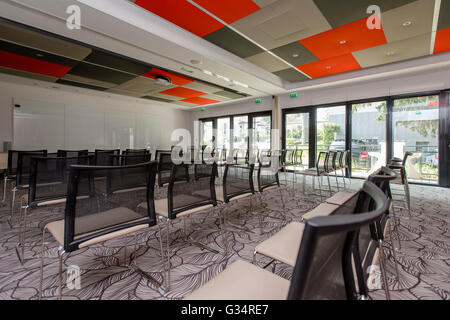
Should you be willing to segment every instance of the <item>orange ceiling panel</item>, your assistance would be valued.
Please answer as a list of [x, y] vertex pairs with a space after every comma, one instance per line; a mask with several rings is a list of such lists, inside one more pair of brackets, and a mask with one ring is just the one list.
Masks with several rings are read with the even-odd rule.
[[450, 51], [450, 28], [448, 28], [437, 31], [435, 43], [434, 54]]
[[259, 10], [260, 10], [259, 6], [255, 4], [252, 0], [221, 0], [217, 1], [205, 0], [194, 0], [194, 2], [201, 6], [222, 20], [229, 24], [230, 24]]
[[162, 76], [170, 78], [172, 82], [172, 84], [181, 86], [190, 83], [194, 81], [194, 80], [183, 76], [174, 74], [166, 71], [155, 68], [153, 68], [149, 71], [141, 76], [153, 79], [154, 79], [158, 76]]
[[365, 18], [346, 25], [303, 39], [298, 41], [320, 60], [326, 59], [347, 54], [357, 51], [385, 44], [387, 43], [383, 29], [374, 29], [372, 30], [367, 27], [367, 18]]
[[201, 10], [190, 3], [186, 0], [136, 0], [135, 4], [169, 21], [184, 29], [193, 33], [200, 37], [203, 37], [225, 26]]
[[175, 88], [170, 89], [163, 91], [160, 92], [160, 93], [177, 97], [185, 98], [185, 99], [197, 97], [202, 95], [206, 95], [207, 93], [182, 87], [177, 87]]
[[302, 65], [297, 67], [298, 69], [307, 74], [313, 78], [317, 78], [358, 69], [361, 69], [361, 66], [353, 56], [352, 54], [346, 54], [344, 55], [324, 60], [321, 60]]
[[12, 69], [22, 70], [23, 71], [40, 74], [44, 75], [58, 78], [63, 76], [72, 69], [71, 67], [57, 64], [16, 54], [0, 50], [0, 66]]
[[196, 97], [187, 99], [180, 100], [180, 101], [189, 103], [199, 105], [203, 105], [220, 102], [216, 100], [199, 97]]

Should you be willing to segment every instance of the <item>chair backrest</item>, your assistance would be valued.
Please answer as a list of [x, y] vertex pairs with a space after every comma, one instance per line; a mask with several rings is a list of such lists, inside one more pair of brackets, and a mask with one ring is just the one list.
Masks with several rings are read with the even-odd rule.
[[261, 150], [258, 157], [256, 159], [258, 163], [262, 163], [264, 165], [270, 164], [271, 158], [271, 153], [272, 153], [270, 149], [266, 149], [268, 150]]
[[17, 166], [16, 179], [16, 187], [21, 188], [29, 184], [30, 171], [31, 165], [31, 158], [34, 156], [47, 156], [47, 150], [38, 150], [36, 151], [19, 151], [17, 156], [18, 156]]
[[336, 152], [335, 163], [334, 161], [335, 165], [335, 169], [334, 167], [335, 170], [340, 169], [342, 168], [341, 163], [342, 165], [342, 159], [344, 152], [345, 151], [334, 151]]
[[[70, 165], [92, 165], [94, 161], [94, 155], [89, 156], [73, 157], [49, 157], [33, 156], [31, 159], [31, 163], [28, 196], [28, 206], [35, 206], [43, 202], [64, 198], [67, 196], [69, 169]], [[92, 190], [89, 189], [89, 182], [82, 186], [79, 185], [80, 190], [78, 190], [78, 194], [88, 195]]]
[[255, 192], [253, 180], [254, 164], [246, 165], [242, 166], [240, 165], [228, 164], [227, 162], [223, 176], [223, 198], [226, 203], [230, 201], [230, 199], [241, 195], [249, 193], [254, 194]]
[[225, 163], [227, 160], [228, 155], [227, 154], [228, 150], [225, 148], [223, 148], [219, 150], [217, 154], [217, 161], [221, 163]]
[[150, 154], [150, 150], [146, 149], [127, 149], [123, 151], [122, 154], [123, 155], [127, 156], [142, 155]]
[[110, 165], [115, 166], [122, 166], [138, 164], [147, 162], [151, 161], [151, 154], [149, 153], [142, 153], [138, 154], [132, 154], [124, 155], [126, 154], [118, 155], [109, 155], [110, 159], [111, 157]]
[[157, 172], [158, 174], [158, 184], [161, 188], [165, 183], [169, 183], [170, 179], [170, 175], [172, 168], [173, 163], [172, 162], [172, 156], [170, 152], [169, 153], [165, 152], [161, 152], [159, 153], [158, 164]]
[[[207, 163], [213, 161], [214, 161], [215, 153], [215, 148], [210, 146], [207, 146], [202, 152], [202, 163]], [[194, 162], [192, 158], [191, 161], [192, 162]]]
[[[144, 225], [152, 226], [156, 224], [156, 218], [154, 206], [154, 188], [156, 169], [156, 162], [149, 162], [130, 166], [86, 166], [74, 165], [70, 166], [69, 182], [65, 213], [64, 249], [67, 253], [88, 245], [90, 240], [102, 236], [107, 239], [107, 235], [126, 229]], [[86, 180], [90, 182], [96, 190], [88, 197], [84, 197], [78, 186], [86, 184]], [[108, 179], [96, 181], [92, 179], [93, 176], [104, 176]], [[138, 183], [146, 187], [137, 189], [132, 187]], [[144, 202], [147, 206], [141, 206]]]
[[302, 149], [296, 149], [295, 151], [295, 155], [294, 160], [296, 165], [303, 164], [302, 160], [304, 150]]
[[[357, 234], [354, 250], [354, 258], [356, 262], [356, 273], [358, 280], [359, 294], [367, 296], [368, 294], [367, 286], [368, 272], [369, 268], [371, 265], [377, 246], [377, 240], [384, 238], [384, 229], [386, 225], [388, 215], [386, 210], [385, 214], [381, 215], [377, 220], [367, 226], [360, 229]], [[385, 167], [382, 167], [368, 177], [367, 180], [377, 186], [382, 193], [386, 195], [388, 203], [389, 205], [389, 181], [390, 181], [396, 178], [395, 172]], [[356, 213], [363, 212], [369, 210], [373, 210], [376, 205], [374, 201], [360, 196], [358, 199], [358, 206]]]
[[57, 150], [57, 157], [74, 157], [87, 156], [89, 153], [90, 152], [86, 149], [82, 149], [84, 150]]
[[266, 189], [273, 186], [280, 186], [279, 179], [279, 172], [280, 166], [279, 161], [278, 152], [274, 151], [275, 152], [270, 153], [268, 158], [262, 158], [259, 163], [257, 172], [258, 190], [259, 192], [263, 192], [265, 188]]
[[111, 155], [115, 155], [116, 156], [120, 155], [120, 149], [104, 150], [99, 149], [95, 149], [95, 165], [100, 166], [111, 166], [112, 164], [112, 159]]
[[[217, 206], [215, 190], [215, 179], [217, 172], [217, 164], [214, 162], [209, 164], [185, 164], [173, 165], [172, 167], [168, 189], [168, 213], [169, 219], [175, 219], [177, 215], [188, 210], [210, 205]], [[189, 166], [196, 166], [197, 170], [202, 173], [195, 179], [189, 179], [185, 182], [186, 173], [190, 170]]]
[[172, 151], [170, 150], [156, 150], [155, 153], [155, 159], [153, 160], [159, 161], [159, 154], [162, 153], [169, 153]]
[[329, 154], [328, 152], [320, 152], [317, 158], [316, 165], [316, 169], [319, 175], [324, 173], [327, 172], [327, 166], [328, 162]]
[[365, 213], [355, 214], [349, 207], [348, 214], [314, 218], [307, 220], [305, 226], [294, 270], [288, 295], [288, 300], [335, 300], [346, 299], [351, 300], [356, 298], [355, 280], [352, 264], [352, 253], [357, 231], [377, 220], [388, 208], [386, 196], [375, 185], [366, 181], [360, 191], [376, 203], [374, 210]]
[[340, 164], [341, 168], [348, 168], [349, 164], [350, 150], [347, 150], [343, 151], [343, 154], [341, 158], [341, 162]]
[[408, 157], [414, 155], [410, 152], [405, 152], [404, 155], [402, 162], [402, 166], [405, 167], [407, 160]]
[[332, 171], [336, 169], [336, 162], [337, 152], [335, 151], [328, 151], [328, 158], [326, 162], [326, 171], [328, 172]]

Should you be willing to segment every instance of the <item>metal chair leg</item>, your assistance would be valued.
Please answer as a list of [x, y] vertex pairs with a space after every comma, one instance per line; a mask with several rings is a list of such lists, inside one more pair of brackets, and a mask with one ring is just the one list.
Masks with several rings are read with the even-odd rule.
[[59, 263], [59, 278], [58, 295], [58, 299], [61, 300], [62, 298], [62, 266], [63, 256], [65, 252], [62, 247], [59, 247], [58, 251]]
[[387, 276], [385, 268], [385, 258], [384, 251], [382, 243], [382, 239], [378, 240], [379, 256], [379, 260], [380, 268], [383, 280], [385, 293], [387, 301], [388, 300], [390, 300], [390, 293], [388, 283]]
[[43, 288], [43, 266], [44, 260], [45, 236], [46, 228], [44, 227], [42, 235], [41, 253], [40, 270], [40, 279], [39, 296], [39, 300], [43, 299], [42, 298]]
[[2, 203], [3, 201], [3, 204], [6, 200], [6, 196], [7, 180], [8, 180], [6, 176], [6, 175], [5, 173], [4, 182], [3, 197]]
[[[12, 191], [11, 209], [10, 219], [11, 223], [12, 224], [12, 223], [14, 212], [15, 197], [17, 189], [14, 187]], [[10, 226], [12, 227], [12, 225]]]

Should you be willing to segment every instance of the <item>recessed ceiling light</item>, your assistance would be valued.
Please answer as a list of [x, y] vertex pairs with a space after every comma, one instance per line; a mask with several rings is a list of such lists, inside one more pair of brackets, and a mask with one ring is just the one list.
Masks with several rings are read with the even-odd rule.
[[395, 52], [394, 51], [390, 51], [389, 52], [388, 51], [386, 55], [388, 56], [391, 56], [395, 54]]
[[405, 21], [402, 25], [405, 27], [409, 26], [413, 23], [410, 21]]
[[182, 70], [189, 73], [193, 73], [195, 71], [185, 68], [186, 67], [182, 67], [181, 70]]
[[213, 76], [214, 74], [210, 71], [206, 70], [202, 70], [203, 72], [204, 73], [208, 75]]
[[346, 44], [346, 40], [342, 40], [338, 43], [342, 44]]
[[194, 59], [193, 59], [189, 61], [193, 64], [201, 64], [201, 61]]
[[230, 81], [230, 79], [226, 77], [216, 74], [216, 77], [220, 79], [224, 80], [228, 82]]
[[299, 54], [296, 53], [291, 56], [294, 58], [300, 57], [299, 56]]
[[327, 66], [326, 69], [329, 70], [333, 67], [330, 66]]
[[40, 53], [37, 53], [36, 56], [39, 57], [43, 57], [44, 55]]

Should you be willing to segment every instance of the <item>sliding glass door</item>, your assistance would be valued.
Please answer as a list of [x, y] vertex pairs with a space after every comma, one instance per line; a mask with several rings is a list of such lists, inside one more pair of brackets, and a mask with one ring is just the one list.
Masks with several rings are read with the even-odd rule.
[[432, 95], [409, 98], [395, 99], [393, 102], [392, 116], [393, 124], [393, 156], [402, 158], [405, 151], [413, 154], [407, 159], [406, 168], [409, 181], [430, 184], [438, 184], [439, 160], [439, 95]]
[[387, 104], [386, 100], [374, 102], [351, 104], [351, 167], [352, 177], [365, 178], [370, 174], [382, 166], [386, 165], [387, 155], [386, 126]]

